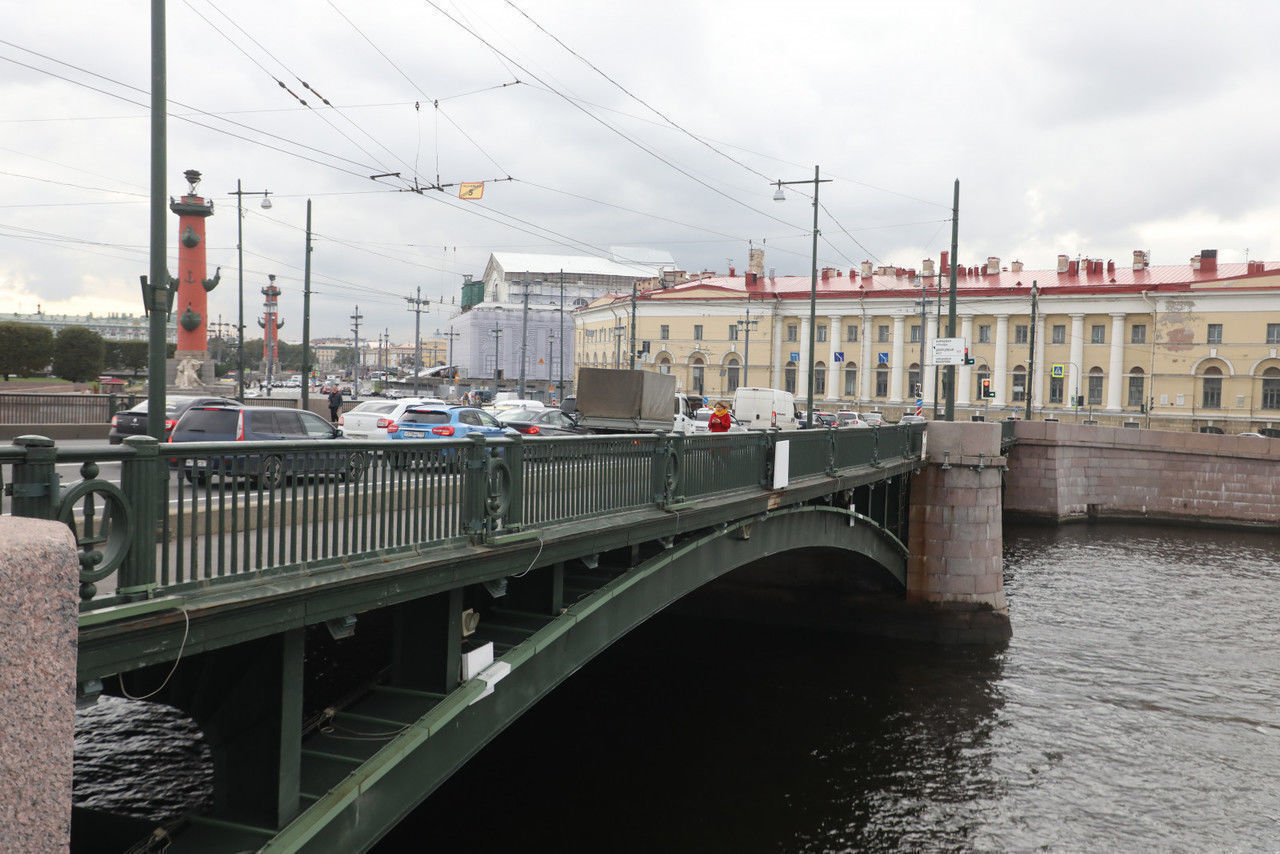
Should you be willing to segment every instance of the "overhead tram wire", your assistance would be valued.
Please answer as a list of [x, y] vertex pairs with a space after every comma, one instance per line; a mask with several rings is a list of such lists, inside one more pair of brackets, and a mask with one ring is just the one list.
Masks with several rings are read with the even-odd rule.
[[506, 4], [516, 11], [534, 26], [571, 54], [629, 97], [646, 108], [659, 117], [672, 128], [715, 153], [747, 171], [772, 183], [774, 179], [713, 146], [704, 139], [690, 132], [676, 123], [658, 109], [630, 91], [620, 83], [566, 44], [557, 36], [549, 31], [511, 0], [505, 0]]
[[[341, 162], [345, 162], [360, 167], [361, 171], [356, 171], [331, 163], [220, 128], [171, 111], [166, 111], [168, 116], [196, 126], [356, 177], [366, 180], [372, 166], [284, 137], [237, 122], [169, 98], [167, 103], [176, 105], [200, 115], [215, 119], [263, 136], [281, 141]], [[2, 60], [144, 109], [149, 109], [149, 105], [52, 71], [29, 64], [7, 56], [0, 56]], [[106, 81], [123, 88], [145, 94], [145, 90], [107, 77], [0, 39], [0, 44], [8, 45], [55, 63]]]
[[[414, 80], [340, 9], [332, 0], [328, 0], [329, 6], [398, 73], [427, 101], [431, 102], [437, 111], [467, 139], [483, 155], [501, 172], [510, 175], [509, 171], [500, 165], [493, 156], [473, 139], [446, 113], [442, 113], [439, 108], [440, 99], [429, 94]], [[513, 83], [503, 84], [503, 86], [521, 83], [517, 78]], [[437, 173], [437, 184], [440, 177]]]
[[[793, 225], [765, 211], [733, 197], [696, 176], [625, 133], [600, 117], [580, 105], [573, 99], [558, 90], [551, 87], [536, 74], [510, 57], [505, 57], [514, 65], [526, 74], [536, 80], [555, 94], [596, 122], [655, 159], [715, 194], [770, 220], [789, 226]], [[478, 33], [441, 8], [435, 0], [424, 0], [425, 3], [490, 49], [496, 51], [494, 46]]]
[[[366, 137], [408, 168], [408, 163], [333, 104], [315, 89], [289, 66], [278, 58], [259, 41], [210, 0], [204, 1], [216, 11], [265, 54], [283, 68], [307, 90], [313, 94]], [[311, 111], [334, 130], [350, 142], [371, 160], [377, 163], [378, 158], [331, 122], [311, 104], [295, 93], [241, 46], [192, 6], [191, 0], [183, 0], [189, 8], [259, 68], [303, 106]], [[381, 168], [387, 168], [379, 163]]]

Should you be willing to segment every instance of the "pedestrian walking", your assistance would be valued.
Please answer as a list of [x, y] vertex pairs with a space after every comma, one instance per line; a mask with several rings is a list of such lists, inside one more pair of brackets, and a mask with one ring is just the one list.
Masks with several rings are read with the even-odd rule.
[[343, 397], [340, 390], [335, 386], [328, 397], [328, 403], [331, 415], [331, 423], [338, 424], [339, 414], [343, 401]]

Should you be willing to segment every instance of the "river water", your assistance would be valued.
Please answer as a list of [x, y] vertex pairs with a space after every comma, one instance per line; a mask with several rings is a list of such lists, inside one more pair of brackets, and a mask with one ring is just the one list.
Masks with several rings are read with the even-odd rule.
[[829, 852], [879, 850], [972, 851], [1280, 851], [1280, 536], [1091, 523], [1058, 528], [1006, 527], [1005, 578], [1014, 638], [1000, 650], [954, 649], [707, 621], [684, 615], [662, 615], [632, 633], [557, 689], [488, 746], [375, 849], [382, 854], [410, 850], [516, 851], [547, 846], [616, 852]]

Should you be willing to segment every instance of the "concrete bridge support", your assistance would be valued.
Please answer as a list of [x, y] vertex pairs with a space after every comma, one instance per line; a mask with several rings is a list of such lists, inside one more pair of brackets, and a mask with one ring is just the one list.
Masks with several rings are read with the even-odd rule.
[[1000, 454], [1000, 425], [968, 422], [931, 422], [928, 429], [925, 466], [913, 480], [910, 498], [906, 605], [910, 608], [929, 610], [935, 639], [953, 642], [999, 642], [1010, 637], [1009, 613], [1003, 590], [1002, 563], [1002, 480], [1005, 460]]

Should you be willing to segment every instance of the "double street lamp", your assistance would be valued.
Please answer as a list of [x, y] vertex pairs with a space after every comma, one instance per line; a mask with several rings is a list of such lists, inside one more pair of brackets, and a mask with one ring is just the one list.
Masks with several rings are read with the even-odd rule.
[[815, 174], [813, 179], [774, 182], [777, 189], [773, 197], [775, 201], [786, 201], [782, 187], [788, 185], [813, 184], [813, 215], [811, 281], [810, 300], [807, 381], [807, 404], [805, 426], [812, 427], [814, 420], [814, 381], [816, 318], [817, 255], [819, 196], [820, 183], [828, 183], [831, 179], [819, 179], [819, 167], [815, 165]]
[[748, 376], [749, 370], [749, 345], [751, 332], [758, 329], [758, 319], [752, 319], [750, 313], [750, 307], [748, 302], [745, 318], [735, 320], [735, 327], [744, 335], [744, 344], [742, 386], [749, 386]]
[[241, 181], [237, 179], [237, 188], [232, 194], [237, 197], [237, 236], [238, 278], [238, 328], [237, 377], [237, 399], [243, 404], [245, 383], [244, 372], [244, 311], [243, 256], [243, 216], [242, 199], [244, 195], [262, 196], [261, 209], [268, 210], [272, 207], [269, 190], [259, 191], [243, 191], [241, 185]]

